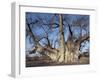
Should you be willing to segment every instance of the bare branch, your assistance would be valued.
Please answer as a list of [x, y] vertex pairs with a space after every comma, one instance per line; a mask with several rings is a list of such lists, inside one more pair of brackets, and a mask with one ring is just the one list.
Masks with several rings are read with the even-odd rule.
[[89, 40], [89, 36], [90, 35], [86, 34], [85, 35], [80, 37], [80, 38], [75, 41], [76, 43], [80, 43], [80, 45], [83, 41], [88, 40]]

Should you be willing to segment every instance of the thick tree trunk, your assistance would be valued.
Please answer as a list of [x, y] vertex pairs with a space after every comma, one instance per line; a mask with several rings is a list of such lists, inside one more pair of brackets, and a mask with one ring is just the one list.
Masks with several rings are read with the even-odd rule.
[[59, 51], [58, 55], [59, 53], [58, 62], [64, 62], [65, 58], [65, 48], [64, 44], [65, 44], [64, 38], [63, 25], [62, 15], [60, 13], [59, 16], [59, 29], [60, 37], [59, 44], [60, 46]]
[[66, 61], [64, 62], [72, 62], [74, 57], [74, 52], [75, 48], [74, 50], [74, 44], [72, 40], [68, 40], [66, 46]]
[[80, 54], [80, 50], [81, 44], [82, 42], [89, 39], [89, 35], [85, 34], [87, 35], [82, 36], [78, 39], [76, 40], [78, 41], [73, 41], [73, 37], [72, 40], [69, 36], [70, 39], [67, 40], [66, 49], [66, 60], [64, 61], [69, 62], [78, 62], [79, 58], [78, 58]]

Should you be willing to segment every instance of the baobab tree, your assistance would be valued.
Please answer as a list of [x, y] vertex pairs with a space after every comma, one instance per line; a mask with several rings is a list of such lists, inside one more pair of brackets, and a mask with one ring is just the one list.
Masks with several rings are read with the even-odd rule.
[[[42, 13], [42, 17], [38, 15], [40, 15], [40, 13], [38, 13], [37, 16], [33, 17], [34, 18], [33, 20], [26, 16], [26, 36], [30, 36], [30, 38], [34, 44], [35, 48], [36, 47], [33, 51], [35, 50], [42, 54], [43, 55], [49, 56], [52, 60], [59, 63], [63, 63], [76, 62], [78, 61], [78, 56], [80, 55], [79, 51], [80, 53], [81, 44], [85, 42], [83, 41], [89, 41], [89, 16], [87, 15], [79, 15], [63, 14], [50, 14]], [[41, 31], [41, 34], [36, 34], [35, 31], [36, 30], [40, 33]], [[54, 36], [52, 35], [56, 34], [56, 36]], [[38, 30], [39, 28], [41, 30]], [[49, 37], [52, 36], [52, 38]], [[36, 29], [37, 27], [38, 29]], [[57, 35], [57, 39], [56, 37]], [[54, 40], [54, 44], [53, 42]], [[32, 15], [31, 16], [32, 18]], [[43, 41], [45, 42], [42, 42]], [[56, 46], [58, 47], [55, 47]]]

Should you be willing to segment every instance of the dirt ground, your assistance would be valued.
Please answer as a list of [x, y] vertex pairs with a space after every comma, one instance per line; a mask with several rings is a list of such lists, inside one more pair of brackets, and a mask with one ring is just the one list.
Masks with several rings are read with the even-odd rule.
[[35, 57], [30, 57], [32, 58], [26, 58], [26, 67], [33, 67], [46, 66], [54, 66], [67, 65], [78, 65], [89, 64], [89, 57], [82, 57], [76, 62], [60, 63], [54, 62], [49, 58], [45, 57], [38, 58], [38, 57], [33, 58]]

